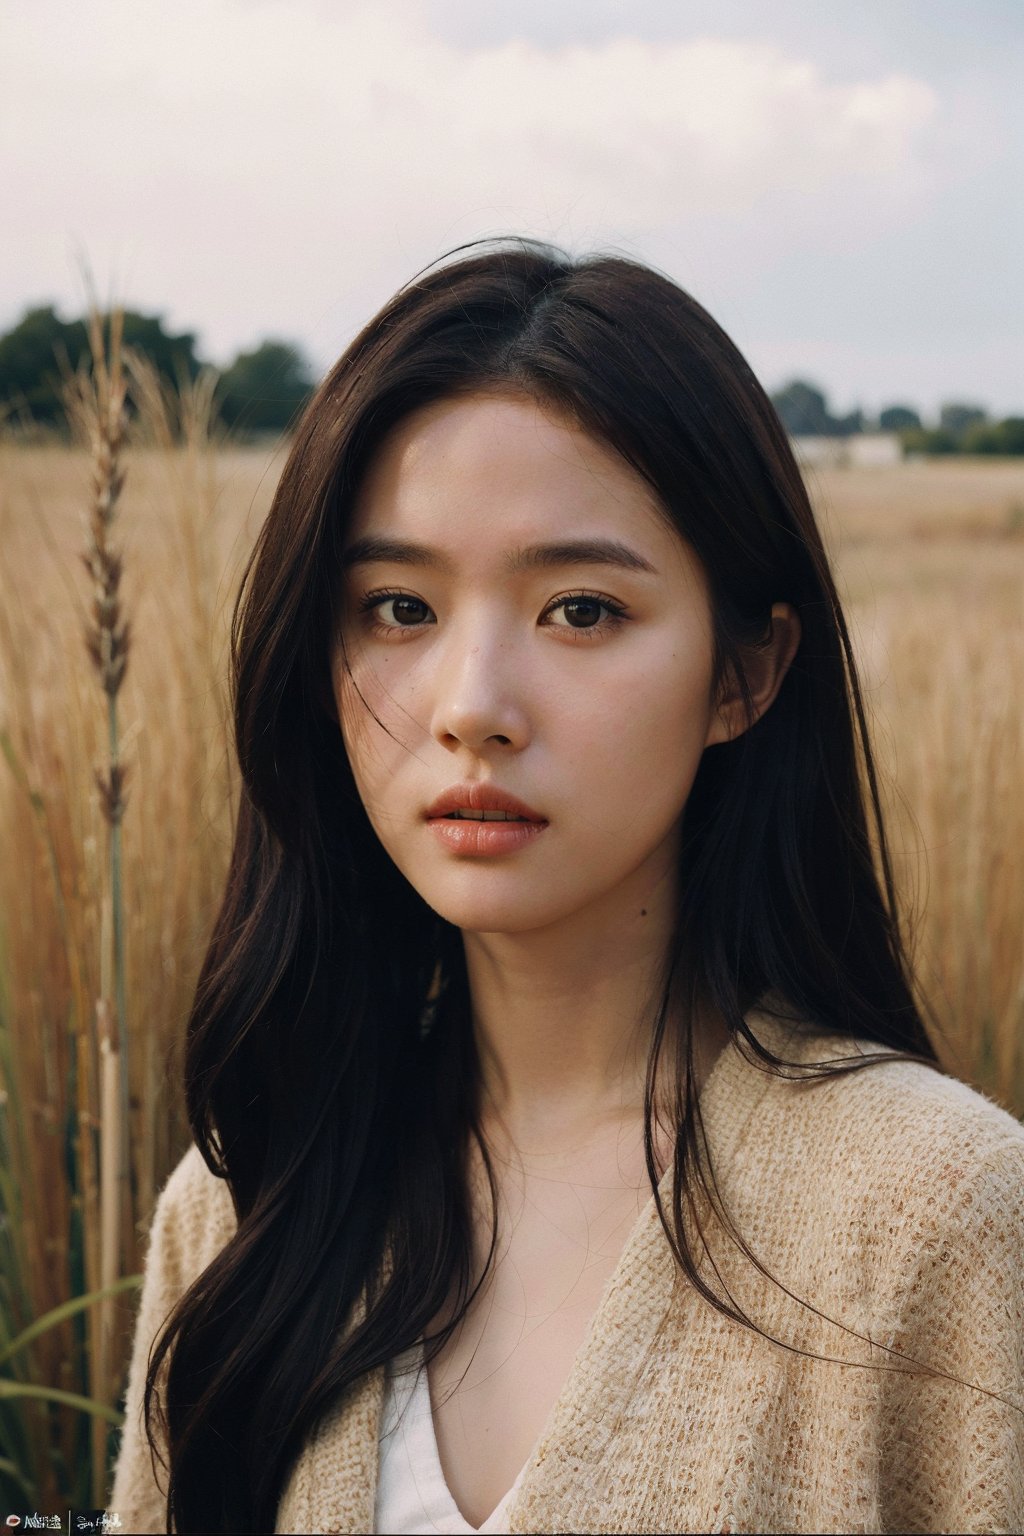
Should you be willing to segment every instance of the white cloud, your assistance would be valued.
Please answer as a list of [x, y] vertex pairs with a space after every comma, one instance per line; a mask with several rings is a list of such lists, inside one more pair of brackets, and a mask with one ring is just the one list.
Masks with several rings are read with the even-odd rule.
[[417, 4], [395, 0], [321, 8], [278, 0], [180, 0], [172, 9], [153, 0], [83, 6], [64, 0], [42, 0], [6, 22], [3, 124], [8, 157], [6, 207], [17, 207], [24, 238], [0, 260], [0, 292], [8, 303], [52, 293], [77, 298], [69, 247], [84, 244], [102, 276], [111, 265], [139, 302], [172, 304], [175, 320], [204, 326], [208, 346], [220, 352], [269, 328], [306, 336], [324, 359], [369, 306], [441, 249], [479, 234], [511, 229], [589, 244], [646, 239], [666, 230], [720, 230], [729, 241], [762, 240], [767, 259], [779, 259], [793, 239], [846, 243], [894, 218], [921, 184], [927, 139], [940, 105], [928, 83], [897, 72], [854, 83], [830, 83], [812, 63], [767, 45], [707, 38], [660, 45], [624, 37], [550, 50], [522, 41], [465, 50], [432, 35]]

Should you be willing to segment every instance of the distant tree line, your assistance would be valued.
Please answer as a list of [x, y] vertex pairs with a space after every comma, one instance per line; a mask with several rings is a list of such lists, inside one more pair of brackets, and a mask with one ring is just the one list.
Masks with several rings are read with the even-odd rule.
[[[52, 305], [29, 309], [11, 331], [0, 337], [0, 416], [59, 426], [64, 420], [61, 387], [63, 371], [76, 369], [90, 351], [85, 319], [62, 320]], [[283, 340], [265, 339], [249, 351], [240, 352], [220, 376], [216, 398], [220, 421], [240, 435], [280, 432], [290, 425], [315, 388], [310, 366], [299, 349]], [[147, 356], [160, 373], [172, 384], [195, 379], [203, 366], [193, 333], [170, 334], [161, 316], [125, 311], [123, 343]]]
[[978, 405], [952, 401], [941, 406], [937, 423], [925, 425], [916, 409], [906, 404], [892, 404], [881, 410], [873, 421], [859, 408], [844, 417], [831, 415], [825, 393], [805, 380], [794, 380], [770, 397], [789, 435], [844, 437], [871, 430], [899, 434], [905, 452], [951, 454], [1024, 455], [1024, 417], [1009, 417], [995, 422], [984, 409]]
[[[906, 453], [1024, 455], [1024, 416], [992, 421], [982, 407], [955, 401], [942, 405], [937, 423], [926, 425], [914, 407], [899, 403], [884, 407], [873, 421], [859, 408], [845, 415], [832, 414], [824, 391], [805, 380], [795, 379], [772, 395], [772, 402], [791, 436], [846, 437], [872, 430], [899, 434]], [[76, 369], [90, 351], [85, 319], [62, 320], [50, 304], [28, 310], [12, 330], [0, 336], [0, 416], [53, 425], [63, 424], [62, 372]], [[282, 432], [293, 422], [315, 388], [309, 363], [297, 346], [279, 339], [265, 339], [248, 351], [240, 352], [220, 375], [216, 398], [220, 420], [239, 435]], [[124, 312], [124, 343], [147, 356], [169, 383], [195, 379], [203, 366], [193, 333], [170, 334], [161, 315]]]

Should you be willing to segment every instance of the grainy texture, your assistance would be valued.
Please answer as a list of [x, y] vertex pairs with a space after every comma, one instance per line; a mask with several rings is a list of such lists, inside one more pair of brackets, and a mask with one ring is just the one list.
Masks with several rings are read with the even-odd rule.
[[[1024, 1530], [1024, 1128], [979, 1092], [928, 1067], [890, 1060], [827, 1082], [803, 1083], [768, 1077], [731, 1044], [719, 1059], [701, 1098], [710, 1151], [727, 1211], [762, 1262], [799, 1301], [761, 1275], [718, 1231], [710, 1245], [722, 1283], [763, 1328], [796, 1349], [834, 1357], [828, 1362], [785, 1349], [716, 1313], [678, 1274], [651, 1202], [628, 1242], [509, 1511], [513, 1532], [1011, 1532]], [[151, 1241], [126, 1403], [126, 1422], [109, 1506], [133, 1532], [164, 1531], [164, 1499], [153, 1479], [139, 1419], [145, 1359], [152, 1337], [183, 1288], [231, 1235], [231, 1202], [192, 1148], [160, 1195]], [[293, 1468], [277, 1517], [278, 1532], [372, 1532], [383, 1372], [377, 1372], [320, 1426]], [[789, 1060], [821, 1060], [879, 1048], [836, 1037], [808, 1041], [759, 1013], [749, 1017], [756, 1035]]]

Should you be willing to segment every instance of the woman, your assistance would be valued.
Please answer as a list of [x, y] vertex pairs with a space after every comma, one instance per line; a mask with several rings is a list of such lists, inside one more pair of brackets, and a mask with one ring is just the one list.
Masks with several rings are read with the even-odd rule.
[[244, 788], [229, 879], [188, 1027], [187, 1092], [194, 1143], [162, 1192], [154, 1220], [111, 1507], [134, 1530], [223, 1531], [975, 1531], [1024, 1527], [1023, 1130], [1005, 1111], [940, 1071], [912, 993], [857, 676], [836, 591], [800, 476], [774, 410], [734, 346], [700, 306], [661, 275], [617, 257], [577, 261], [526, 242], [503, 242], [429, 271], [400, 292], [355, 340], [308, 407], [247, 573], [233, 631], [237, 743]]

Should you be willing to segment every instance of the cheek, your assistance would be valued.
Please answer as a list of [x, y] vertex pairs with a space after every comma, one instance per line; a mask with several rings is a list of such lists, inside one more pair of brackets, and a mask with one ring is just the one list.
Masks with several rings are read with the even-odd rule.
[[384, 690], [369, 669], [355, 662], [350, 672], [338, 656], [332, 667], [333, 693], [344, 745], [354, 777], [364, 801], [374, 798], [381, 781], [388, 772], [388, 746], [393, 745], [392, 739], [376, 720], [383, 720], [390, 730], [395, 728], [389, 716]]
[[687, 759], [702, 752], [710, 720], [710, 669], [700, 654], [688, 661], [676, 651], [661, 669], [652, 667], [644, 679], [637, 709], [640, 727], [654, 750], [663, 756], [681, 754]]
[[576, 732], [578, 766], [582, 773], [597, 760], [603, 763], [607, 774], [620, 782], [619, 788], [670, 799], [678, 787], [684, 797], [703, 751], [712, 715], [710, 703], [711, 667], [704, 650], [691, 643], [651, 647], [643, 665], [632, 664], [616, 676], [603, 679], [601, 688], [580, 699], [565, 721], [570, 741]]

